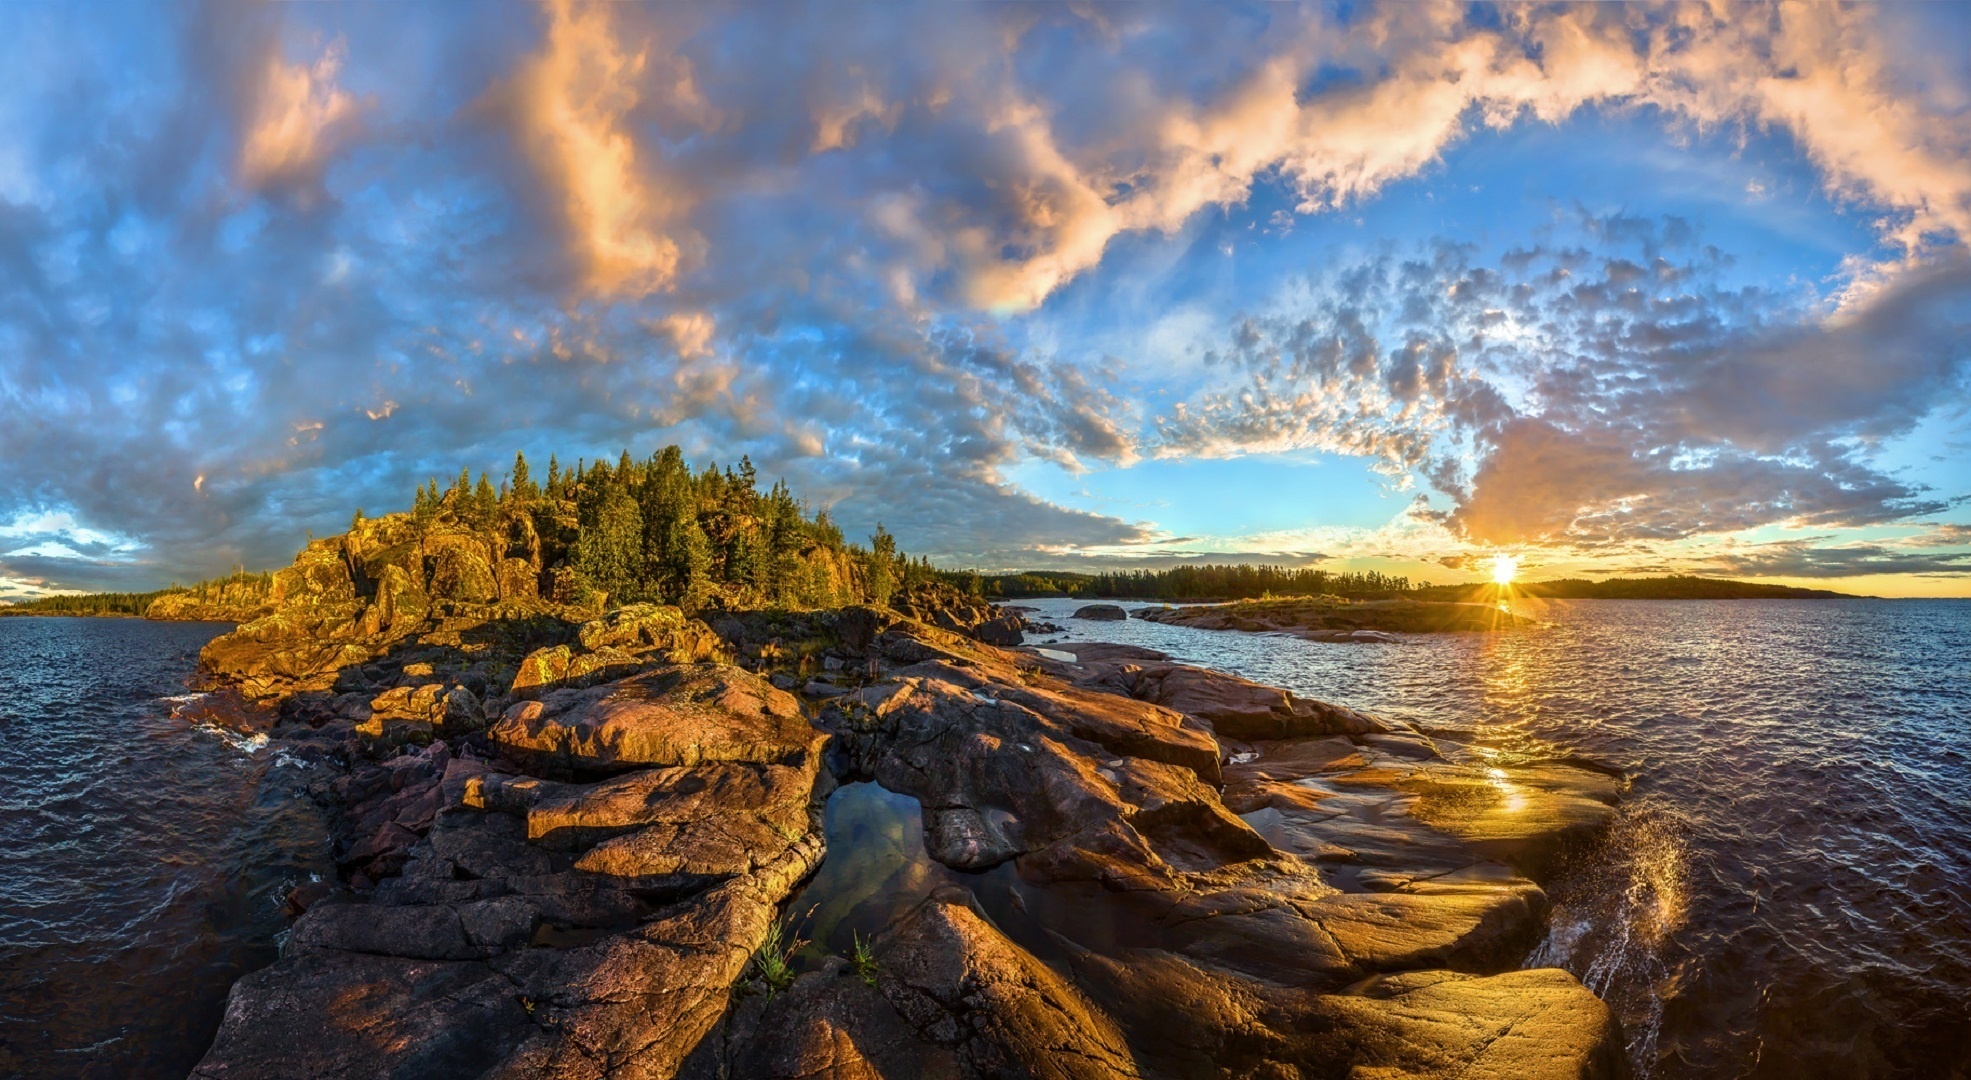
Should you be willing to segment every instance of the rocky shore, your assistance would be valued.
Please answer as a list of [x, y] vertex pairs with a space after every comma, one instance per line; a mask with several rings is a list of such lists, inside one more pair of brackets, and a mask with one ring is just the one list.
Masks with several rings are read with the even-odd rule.
[[1389, 641], [1399, 633], [1481, 632], [1534, 627], [1538, 622], [1492, 604], [1407, 600], [1350, 601], [1335, 597], [1298, 597], [1141, 609], [1134, 616], [1145, 620], [1202, 629], [1289, 633], [1311, 640], [1340, 641]]
[[[312, 545], [274, 581], [271, 612], [212, 642], [201, 658], [205, 676], [292, 756], [320, 768], [310, 791], [332, 818], [337, 880], [297, 889], [283, 959], [234, 985], [220, 1032], [194, 1077], [802, 1077], [1619, 1077], [1627, 1071], [1612, 1013], [1565, 971], [1519, 969], [1545, 930], [1544, 880], [1610, 822], [1622, 777], [1581, 762], [1483, 769], [1422, 735], [1367, 715], [1119, 645], [1056, 644], [1047, 657], [1021, 646], [1018, 618], [942, 589], [920, 589], [885, 608], [685, 614], [657, 604], [589, 611], [540, 599], [540, 568], [457, 535], [406, 532], [385, 523]], [[925, 852], [953, 873], [871, 941], [868, 952], [793, 975], [775, 968], [789, 897], [828, 855], [823, 810], [837, 784], [865, 781], [917, 799]]]

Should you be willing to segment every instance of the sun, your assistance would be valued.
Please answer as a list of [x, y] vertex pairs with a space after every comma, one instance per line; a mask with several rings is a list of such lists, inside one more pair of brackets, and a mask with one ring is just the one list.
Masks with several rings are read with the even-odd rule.
[[1519, 561], [1517, 557], [1505, 554], [1498, 554], [1493, 557], [1492, 570], [1492, 577], [1495, 584], [1504, 585], [1512, 583], [1516, 576], [1518, 569]]

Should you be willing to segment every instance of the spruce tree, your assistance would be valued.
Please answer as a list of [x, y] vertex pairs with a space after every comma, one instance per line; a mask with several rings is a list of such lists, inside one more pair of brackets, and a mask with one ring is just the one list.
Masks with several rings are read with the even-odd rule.
[[895, 540], [879, 521], [874, 534], [870, 538], [871, 547], [868, 579], [871, 603], [878, 607], [888, 607], [895, 588], [895, 569], [896, 547]]
[[540, 492], [532, 479], [529, 467], [523, 452], [517, 452], [513, 467], [509, 489], [513, 497], [524, 503], [529, 503], [539, 498]]
[[471, 521], [475, 528], [488, 528], [498, 517], [499, 498], [486, 473], [482, 471], [479, 478], [471, 500]]

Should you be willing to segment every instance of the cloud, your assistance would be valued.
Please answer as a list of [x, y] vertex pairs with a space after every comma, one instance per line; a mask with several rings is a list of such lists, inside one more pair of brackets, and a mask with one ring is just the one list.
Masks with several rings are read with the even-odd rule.
[[698, 93], [689, 62], [661, 53], [652, 42], [627, 43], [619, 39], [608, 5], [578, 5], [569, 0], [547, 4], [547, 25], [541, 47], [496, 92], [497, 106], [509, 115], [518, 144], [555, 198], [571, 254], [587, 292], [604, 296], [640, 297], [670, 288], [677, 276], [687, 246], [694, 242], [683, 219], [689, 203], [685, 192], [665, 178], [648, 139], [640, 143], [631, 120], [646, 98], [655, 97], [670, 114], [697, 125], [710, 124], [716, 116]]
[[249, 107], [249, 124], [240, 148], [238, 168], [242, 182], [253, 189], [281, 185], [310, 186], [318, 182], [326, 160], [359, 108], [355, 98], [335, 83], [342, 63], [341, 48], [332, 44], [312, 63], [289, 63], [276, 51], [270, 52]]
[[1159, 455], [1262, 453], [1307, 449], [1375, 458], [1397, 486], [1421, 479], [1453, 500], [1439, 519], [1471, 543], [1605, 547], [1783, 523], [1819, 527], [1868, 525], [1942, 511], [1944, 501], [1869, 464], [1870, 448], [1909, 431], [1941, 401], [1953, 399], [1971, 366], [1971, 263], [1952, 259], [1911, 272], [1858, 307], [1832, 316], [1811, 292], [1769, 292], [1726, 282], [1727, 260], [1678, 221], [1650, 222], [1616, 216], [1577, 221], [1580, 240], [1508, 252], [1495, 266], [1476, 262], [1470, 249], [1442, 242], [1317, 273], [1289, 290], [1283, 308], [1246, 318], [1217, 354], [1244, 378], [1177, 405], [1156, 420]]
[[1720, 572], [1731, 575], [1836, 578], [1891, 574], [1916, 574], [1954, 576], [1971, 575], [1971, 552], [1927, 553], [1876, 544], [1852, 544], [1822, 547], [1804, 541], [1775, 543], [1721, 555], [1709, 561]]
[[[0, 131], [0, 519], [49, 507], [144, 547], [113, 569], [68, 541], [76, 581], [146, 573], [155, 580], [286, 561], [306, 528], [338, 529], [356, 500], [374, 512], [402, 505], [415, 480], [504, 465], [516, 447], [602, 456], [678, 440], [698, 461], [749, 456], [863, 531], [882, 518], [912, 550], [979, 562], [1151, 543], [1157, 526], [1053, 505], [1008, 483], [1013, 467], [1036, 457], [1072, 470], [1152, 456], [1314, 448], [1374, 459], [1391, 482], [1439, 492], [1442, 517], [1473, 536], [1545, 537], [1590, 546], [1752, 521], [1872, 522], [1937, 501], [1869, 456], [1938, 400], [1962, 398], [1963, 286], [1949, 249], [1966, 228], [1962, 71], [1905, 60], [1910, 12], [1783, 7], [1370, 7], [781, 9], [770, 22], [712, 9], [560, 4], [468, 20], [440, 8], [129, 9], [126, 26], [2, 13]], [[1746, 289], [1673, 224], [1600, 219], [1558, 242], [1524, 238], [1519, 261], [1450, 249], [1353, 258], [1315, 281], [1307, 307], [1259, 311], [1225, 338], [1208, 374], [1120, 348], [1083, 349], [1046, 339], [1035, 315], [1144, 248], [1183, 254], [1187, 236], [1261, 193], [1306, 214], [1363, 213], [1394, 182], [1431, 173], [1447, 146], [1514, 123], [1557, 123], [1586, 109], [1629, 110], [1673, 129], [1781, 131], [1813, 158], [1829, 191], [1887, 242], [1858, 256], [1876, 292], [1843, 308], [1815, 287]], [[1550, 454], [1604, 464], [1539, 484], [1519, 466]], [[30, 569], [63, 582], [60, 560]]]

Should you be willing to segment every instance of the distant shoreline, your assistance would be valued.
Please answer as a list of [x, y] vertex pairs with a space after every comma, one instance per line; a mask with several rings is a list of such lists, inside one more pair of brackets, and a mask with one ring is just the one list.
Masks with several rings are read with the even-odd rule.
[[[1592, 580], [1570, 579], [1516, 583], [1505, 588], [1489, 583], [1420, 586], [1383, 591], [1337, 592], [1333, 594], [1352, 600], [1406, 600], [1489, 604], [1520, 599], [1641, 599], [1645, 600], [1740, 599], [1882, 599], [1827, 590], [1692, 576], [1666, 576], [1653, 578]], [[1097, 589], [1079, 592], [1058, 589], [1028, 591], [1004, 586], [1012, 581], [1042, 577], [1038, 571], [992, 579], [1002, 588], [987, 595], [992, 600], [1062, 599], [1184, 604], [1222, 604], [1249, 600], [1306, 598], [1329, 594], [1325, 591], [1284, 588], [1251, 589], [1237, 594], [1134, 595]], [[1056, 574], [1054, 580], [1105, 582], [1085, 575]], [[1156, 575], [1144, 575], [1145, 585], [1158, 582]]]

